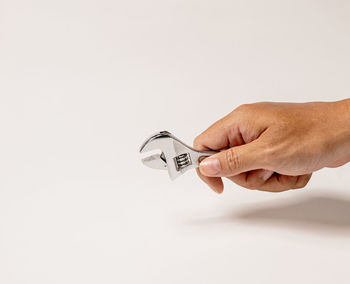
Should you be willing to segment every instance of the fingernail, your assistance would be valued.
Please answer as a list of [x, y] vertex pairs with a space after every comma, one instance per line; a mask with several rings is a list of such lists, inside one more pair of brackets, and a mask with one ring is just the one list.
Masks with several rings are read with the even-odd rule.
[[205, 175], [214, 176], [219, 174], [221, 170], [221, 167], [219, 159], [215, 158], [207, 158], [200, 163], [200, 171]]

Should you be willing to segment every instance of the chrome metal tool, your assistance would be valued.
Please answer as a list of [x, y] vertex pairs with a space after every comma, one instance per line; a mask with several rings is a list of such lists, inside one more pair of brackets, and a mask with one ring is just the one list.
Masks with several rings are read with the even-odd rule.
[[168, 170], [169, 175], [172, 181], [173, 180], [180, 176], [188, 170], [199, 167], [199, 164], [203, 159], [216, 153], [215, 151], [209, 151], [203, 152], [195, 150], [191, 147], [188, 146], [173, 135], [166, 131], [162, 131], [153, 135], [144, 142], [140, 149], [140, 153], [144, 153], [147, 155], [142, 160], [143, 164], [151, 168], [164, 170]]

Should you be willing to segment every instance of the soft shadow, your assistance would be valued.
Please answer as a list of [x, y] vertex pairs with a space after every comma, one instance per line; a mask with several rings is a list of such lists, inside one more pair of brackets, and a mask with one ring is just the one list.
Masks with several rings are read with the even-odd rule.
[[224, 223], [241, 223], [252, 224], [260, 226], [265, 226], [285, 227], [294, 229], [323, 231], [329, 233], [335, 232], [350, 234], [350, 200], [345, 198], [329, 196], [312, 196], [295, 199], [283, 199], [283, 202], [276, 200], [269, 202], [249, 204], [243, 208], [237, 209], [233, 212], [224, 216], [194, 221], [191, 225], [206, 225]]
[[269, 205], [256, 209], [252, 209], [241, 212], [236, 215], [237, 218], [243, 221], [252, 221], [262, 223], [274, 223], [277, 225], [293, 225], [305, 228], [316, 228], [350, 230], [350, 200], [339, 199], [333, 197], [319, 196], [317, 197], [311, 197], [304, 199], [295, 200], [283, 205]]

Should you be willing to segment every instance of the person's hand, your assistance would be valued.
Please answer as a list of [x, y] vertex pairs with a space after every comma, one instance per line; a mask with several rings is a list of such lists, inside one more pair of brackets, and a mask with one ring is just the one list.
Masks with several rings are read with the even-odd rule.
[[325, 167], [338, 167], [350, 161], [350, 100], [344, 100], [336, 102], [286, 103], [275, 103], [265, 102], [239, 106], [231, 113], [217, 122], [197, 137], [194, 142], [194, 148], [201, 151], [208, 150], [220, 150], [221, 152], [203, 160], [197, 170], [199, 177], [215, 191], [220, 194], [223, 190], [223, 185], [221, 177], [225, 177], [246, 188], [275, 192], [304, 187], [308, 182], [313, 172]]

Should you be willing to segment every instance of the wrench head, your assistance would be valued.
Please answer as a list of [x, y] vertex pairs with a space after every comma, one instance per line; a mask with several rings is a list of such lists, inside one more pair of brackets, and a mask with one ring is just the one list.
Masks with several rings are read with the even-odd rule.
[[184, 144], [173, 135], [167, 131], [162, 131], [153, 135], [144, 142], [140, 149], [140, 153], [148, 155], [141, 159], [143, 163], [150, 168], [167, 170], [171, 179], [173, 180], [182, 175], [186, 171], [191, 168], [191, 164], [192, 165], [189, 152], [193, 149]]

